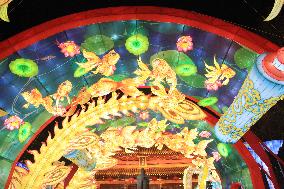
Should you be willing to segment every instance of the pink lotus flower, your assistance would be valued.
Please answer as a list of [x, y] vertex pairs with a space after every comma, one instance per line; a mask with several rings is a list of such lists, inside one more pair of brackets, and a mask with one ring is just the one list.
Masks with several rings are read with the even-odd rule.
[[76, 45], [74, 41], [65, 41], [67, 42], [63, 42], [59, 44], [58, 43], [58, 47], [62, 50], [61, 51], [64, 55], [66, 57], [71, 56], [69, 57], [74, 57], [75, 55], [80, 54], [80, 49], [78, 45]]
[[220, 86], [221, 88], [222, 84], [218, 79], [215, 83], [212, 83], [207, 80], [205, 82], [205, 86], [207, 90], [211, 91], [212, 90], [217, 91], [219, 88]]
[[214, 151], [213, 153], [212, 151], [213, 157], [215, 160], [215, 161], [219, 161], [221, 158], [220, 154], [218, 152]]
[[145, 120], [149, 118], [149, 112], [145, 111], [139, 113], [139, 117], [143, 120]]
[[184, 36], [180, 37], [177, 41], [176, 46], [177, 44], [177, 50], [180, 51], [186, 52], [193, 49], [192, 37], [190, 36]]
[[203, 131], [199, 133], [199, 136], [203, 138], [209, 138], [211, 135], [211, 133], [207, 131]]
[[24, 122], [20, 117], [16, 116], [12, 116], [8, 118], [4, 121], [4, 125], [6, 129], [7, 128], [9, 130], [19, 129], [19, 128]]

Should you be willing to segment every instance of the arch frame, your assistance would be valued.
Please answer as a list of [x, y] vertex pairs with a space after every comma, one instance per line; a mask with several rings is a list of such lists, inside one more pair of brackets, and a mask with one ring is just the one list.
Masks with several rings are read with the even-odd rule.
[[[183, 24], [203, 30], [231, 40], [244, 46], [260, 54], [266, 52], [273, 52], [280, 48], [268, 40], [261, 37], [249, 31], [219, 19], [193, 12], [169, 8], [146, 6], [125, 6], [121, 7], [115, 7], [98, 9], [77, 13], [62, 17], [52, 20], [31, 28], [16, 35], [4, 41], [0, 42], [0, 60], [19, 50], [24, 48], [34, 43], [63, 31], [77, 27], [98, 23], [125, 20], [141, 20], [161, 22], [167, 22]], [[260, 189], [264, 189], [264, 185], [261, 174], [258, 166], [249, 152], [241, 141], [238, 141], [234, 146], [238, 151], [246, 163], [250, 171], [253, 187]], [[40, 132], [50, 123], [56, 118], [52, 117], [41, 127], [24, 147], [15, 160], [13, 164], [8, 178], [5, 187], [8, 188], [16, 163], [19, 158]], [[216, 112], [212, 111], [214, 115], [211, 120], [213, 125], [217, 122], [216, 116], [221, 117]]]

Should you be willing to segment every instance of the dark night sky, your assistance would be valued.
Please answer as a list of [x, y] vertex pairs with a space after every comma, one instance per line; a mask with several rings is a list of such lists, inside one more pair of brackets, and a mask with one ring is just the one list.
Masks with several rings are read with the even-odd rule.
[[235, 1], [219, 0], [211, 1], [189, 0], [170, 1], [164, 0], [111, 0], [96, 0], [50, 0], [46, 1], [18, 0], [13, 0], [9, 7], [9, 15], [11, 22], [9, 23], [0, 22], [0, 39], [1, 41], [20, 32], [44, 22], [63, 16], [74, 13], [98, 8], [115, 6], [132, 5], [146, 5], [159, 6], [183, 9], [193, 11], [215, 17], [219, 18], [224, 20], [244, 27], [263, 36], [280, 45], [283, 45], [283, 40], [284, 26], [282, 21], [284, 20], [284, 15], [283, 13], [271, 22], [263, 22], [264, 17], [268, 15], [273, 5], [274, 0], [259, 1], [261, 0], [239, 0]]

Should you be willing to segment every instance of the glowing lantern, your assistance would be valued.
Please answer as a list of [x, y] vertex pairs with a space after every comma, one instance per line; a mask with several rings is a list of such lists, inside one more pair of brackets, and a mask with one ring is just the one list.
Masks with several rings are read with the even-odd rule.
[[9, 68], [12, 73], [17, 75], [21, 77], [32, 77], [38, 74], [38, 66], [33, 60], [21, 58], [13, 61], [9, 64]]
[[180, 51], [186, 52], [193, 49], [192, 37], [190, 36], [184, 36], [180, 37], [177, 41], [176, 46], [177, 44], [177, 50]]
[[18, 134], [18, 138], [21, 143], [25, 141], [26, 141], [26, 140], [30, 135], [32, 127], [30, 123], [26, 122], [24, 124], [20, 126], [19, 132]]
[[63, 42], [59, 44], [58, 43], [58, 47], [62, 50], [61, 51], [64, 55], [66, 57], [74, 57], [75, 55], [80, 54], [80, 49], [78, 45], [76, 45], [74, 41], [65, 41], [67, 42]]
[[220, 142], [217, 146], [218, 151], [220, 154], [221, 155], [224, 157], [227, 157], [229, 155], [230, 151], [229, 146], [228, 148], [227, 144], [221, 143]]
[[173, 180], [177, 181], [178, 179], [179, 181], [179, 177], [175, 176], [174, 175]]
[[155, 176], [153, 176], [150, 178], [154, 181], [157, 181], [159, 179]]
[[149, 46], [149, 42], [147, 37], [140, 34], [137, 34], [130, 37], [126, 40], [125, 46], [127, 50], [131, 53], [135, 55], [140, 55], [147, 51]]
[[16, 116], [12, 116], [8, 118], [4, 121], [4, 125], [6, 129], [7, 128], [9, 130], [19, 129], [20, 125], [22, 125], [24, 122], [20, 117]]
[[108, 177], [106, 180], [111, 182], [111, 181], [115, 180], [111, 177]]
[[130, 183], [134, 183], [135, 182], [135, 178], [132, 177], [128, 179]]

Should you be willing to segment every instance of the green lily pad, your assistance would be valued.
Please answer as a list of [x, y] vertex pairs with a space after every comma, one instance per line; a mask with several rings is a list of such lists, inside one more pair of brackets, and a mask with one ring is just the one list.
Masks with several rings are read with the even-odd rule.
[[197, 67], [195, 65], [189, 64], [180, 64], [182, 65], [178, 65], [175, 69], [176, 74], [180, 76], [188, 76], [193, 75], [197, 73]]
[[250, 69], [255, 63], [255, 61], [258, 55], [255, 53], [245, 48], [241, 48], [237, 50], [234, 55], [234, 60], [238, 67], [242, 69]]
[[114, 47], [114, 43], [112, 39], [110, 37], [103, 35], [96, 35], [94, 36], [89, 37], [81, 44], [81, 48], [86, 50], [87, 51], [96, 53], [97, 55], [101, 55], [110, 50]]
[[197, 103], [198, 105], [203, 107], [210, 106], [211, 106], [217, 103], [218, 102], [218, 98], [213, 96], [212, 97], [208, 97], [201, 100]]
[[[218, 104], [214, 104], [209, 107], [211, 108], [217, 112], [220, 113], [222, 113], [222, 110], [216, 105]], [[201, 100], [205, 98], [198, 96], [194, 96], [192, 97], [198, 100]]]
[[195, 75], [185, 76], [186, 77], [179, 76], [181, 80], [182, 80], [188, 85], [192, 87], [199, 88], [205, 88], [205, 84], [206, 78], [203, 76], [199, 74], [193, 74]]
[[151, 56], [150, 61], [151, 63], [154, 59], [159, 58], [166, 60], [169, 65], [174, 69], [178, 66], [180, 65], [189, 64], [195, 66], [195, 64], [191, 58], [184, 53], [183, 52], [179, 52], [175, 50], [169, 50], [165, 51], [161, 51]]

